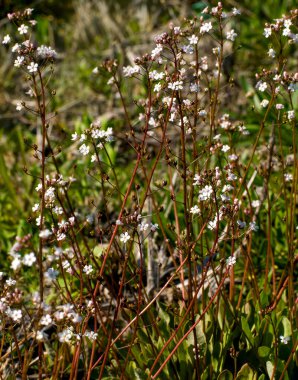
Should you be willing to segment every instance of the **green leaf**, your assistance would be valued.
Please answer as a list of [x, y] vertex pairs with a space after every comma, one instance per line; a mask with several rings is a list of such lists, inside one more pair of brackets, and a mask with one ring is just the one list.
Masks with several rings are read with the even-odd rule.
[[221, 372], [218, 377], [217, 380], [233, 380], [233, 375], [229, 370], [225, 370]]
[[239, 371], [236, 377], [236, 380], [253, 380], [254, 378], [254, 371], [250, 368], [248, 364], [247, 363], [243, 365]]
[[249, 346], [253, 346], [254, 342], [254, 340], [253, 336], [251, 332], [251, 330], [245, 317], [241, 317], [241, 326], [244, 333], [247, 339], [248, 343]]
[[264, 346], [260, 346], [259, 348], [258, 346], [258, 354], [259, 358], [264, 359], [268, 358], [269, 355], [271, 350], [269, 347]]
[[267, 360], [266, 365], [267, 373], [270, 379], [271, 379], [273, 374], [274, 368], [274, 366], [272, 362], [268, 361]]

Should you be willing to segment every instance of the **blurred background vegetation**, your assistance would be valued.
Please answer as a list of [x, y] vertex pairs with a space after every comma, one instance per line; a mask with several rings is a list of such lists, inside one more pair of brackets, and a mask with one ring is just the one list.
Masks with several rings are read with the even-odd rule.
[[[141, 54], [152, 50], [155, 36], [168, 28], [169, 21], [177, 25], [186, 17], [199, 16], [201, 11], [207, 6], [217, 5], [216, 1], [142, 0], [71, 0], [65, 1], [55, 0], [41, 1], [2, 0], [0, 11], [0, 40], [8, 33], [13, 36], [15, 30], [6, 17], [6, 13], [30, 7], [34, 9], [33, 17], [37, 20], [35, 37], [39, 44], [51, 45], [60, 54], [50, 86], [56, 93], [51, 106], [53, 111], [57, 112], [51, 137], [55, 149], [59, 149], [62, 142], [74, 131], [89, 125], [91, 119], [100, 115], [106, 120], [112, 120], [115, 115], [119, 118], [121, 111], [119, 104], [115, 103], [115, 94], [107, 83], [107, 76], [92, 74], [92, 70], [107, 58], [115, 58], [123, 65], [132, 64], [135, 57]], [[24, 175], [24, 168], [30, 167], [34, 172], [33, 161], [28, 161], [29, 153], [38, 136], [38, 129], [30, 114], [15, 111], [16, 102], [27, 89], [25, 76], [13, 68], [13, 58], [7, 47], [0, 44], [0, 223], [0, 249], [3, 255], [7, 251], [17, 231], [23, 230], [32, 205], [31, 195], [36, 182], [33, 177]], [[262, 37], [264, 24], [294, 8], [296, 0], [227, 0], [222, 2], [226, 10], [236, 6], [241, 12], [239, 23], [233, 26], [239, 35], [235, 45], [235, 51], [226, 62], [227, 75], [234, 77], [238, 91], [243, 94], [236, 99], [232, 99], [228, 112], [237, 111], [238, 115], [245, 114], [251, 129], [259, 127], [257, 115], [259, 103], [254, 88], [254, 73], [269, 62], [267, 41]], [[247, 105], [247, 99], [253, 100], [256, 110], [252, 111]], [[130, 88], [124, 88], [125, 96], [130, 97]], [[62, 156], [62, 160], [67, 160], [67, 156]]]

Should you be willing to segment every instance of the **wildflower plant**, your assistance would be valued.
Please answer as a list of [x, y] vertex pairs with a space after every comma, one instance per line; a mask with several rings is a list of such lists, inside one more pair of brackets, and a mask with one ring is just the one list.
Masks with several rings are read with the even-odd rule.
[[[106, 75], [115, 99], [123, 108], [123, 120], [113, 124], [96, 115], [84, 129], [69, 130], [61, 149], [51, 139], [55, 124], [53, 101], [56, 91], [52, 86], [55, 62], [60, 54], [48, 45], [37, 46], [34, 37], [33, 9], [9, 14], [8, 18], [16, 25], [16, 36], [4, 35], [1, 43], [13, 54], [13, 66], [26, 77], [26, 94], [16, 102], [16, 111], [29, 113], [37, 125], [39, 141], [30, 147], [39, 170], [25, 169], [25, 174], [32, 178], [32, 197], [26, 232], [17, 236], [8, 254], [10, 268], [1, 274], [0, 312], [1, 316], [1, 358], [15, 378], [36, 374], [57, 379], [66, 376], [70, 378], [174, 379], [253, 378], [291, 378], [297, 368], [297, 329], [295, 317], [297, 298], [295, 291], [296, 238], [297, 169], [296, 113], [298, 72], [292, 71], [290, 53], [297, 43], [297, 10], [265, 26], [263, 38], [268, 39], [268, 52], [263, 52], [272, 62], [272, 68], [265, 68], [256, 74], [255, 93], [257, 108], [258, 130], [247, 127], [244, 115], [229, 114], [229, 93], [234, 89], [234, 80], [224, 76], [224, 63], [231, 44], [237, 44], [240, 11], [235, 8], [226, 12], [220, 2], [216, 7], [204, 9], [199, 17], [187, 20], [181, 26], [170, 24], [168, 31], [156, 36], [153, 50], [135, 59], [134, 64], [122, 67], [116, 60], [107, 60], [93, 71], [92, 75]], [[127, 81], [131, 81], [138, 94], [134, 101], [124, 93]], [[277, 208], [282, 208], [283, 222], [275, 218]], [[125, 162], [120, 158], [122, 146]]]

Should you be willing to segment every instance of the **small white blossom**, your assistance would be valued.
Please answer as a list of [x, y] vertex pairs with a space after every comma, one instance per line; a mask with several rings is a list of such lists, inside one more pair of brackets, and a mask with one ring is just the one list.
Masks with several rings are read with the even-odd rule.
[[16, 256], [15, 256], [11, 264], [11, 268], [15, 271], [16, 271], [21, 268], [22, 263], [20, 259], [20, 256], [18, 255]]
[[261, 103], [260, 103], [263, 108], [266, 108], [268, 106], [269, 102], [269, 100], [265, 99], [263, 99]]
[[281, 335], [280, 338], [281, 343], [284, 344], [288, 344], [289, 340], [290, 342], [290, 337], [288, 336], [289, 337], [285, 337]]
[[198, 206], [196, 205], [192, 207], [191, 206], [190, 213], [193, 214], [200, 214], [201, 211], [200, 210]]
[[84, 336], [88, 338], [89, 340], [93, 342], [94, 341], [97, 339], [98, 335], [99, 334], [92, 331], [86, 331], [84, 334]]
[[259, 200], [253, 200], [252, 203], [252, 207], [255, 208], [259, 207], [261, 203]]
[[287, 174], [284, 174], [284, 178], [286, 182], [290, 182], [293, 181], [293, 175], [289, 173], [285, 173]]
[[16, 280], [12, 279], [13, 278], [9, 278], [5, 281], [8, 286], [12, 286], [16, 284]]
[[228, 267], [234, 266], [236, 263], [236, 257], [232, 256], [230, 256], [227, 260], [226, 262]]
[[40, 320], [40, 324], [44, 326], [49, 326], [53, 321], [50, 315], [51, 314], [47, 314], [43, 316], [42, 317]]
[[21, 111], [24, 107], [22, 102], [17, 102], [16, 106], [16, 110], [19, 111]]
[[153, 233], [154, 232], [159, 228], [158, 224], [155, 224], [151, 223], [150, 229]]
[[53, 280], [51, 281], [55, 280], [58, 275], [58, 271], [57, 271], [53, 268], [49, 268], [45, 273], [45, 278], [49, 280]]
[[20, 46], [17, 42], [11, 49], [13, 53], [17, 52], [20, 48]]
[[85, 265], [83, 269], [83, 272], [87, 274], [88, 275], [92, 274], [93, 270], [93, 269], [92, 265]]
[[229, 40], [234, 41], [238, 34], [233, 30], [235, 29], [231, 29], [228, 33], [227, 31], [226, 38]]
[[271, 48], [268, 50], [268, 56], [272, 58], [275, 58], [276, 54], [275, 50]]
[[198, 38], [197, 36], [193, 34], [191, 37], [188, 37], [189, 43], [192, 45], [196, 45], [198, 42]]
[[168, 84], [168, 88], [173, 90], [174, 91], [182, 90], [183, 88], [183, 82], [181, 81], [174, 81], [176, 82], [171, 82]]
[[223, 145], [221, 150], [224, 152], [226, 152], [230, 150], [230, 149], [229, 145]]
[[22, 318], [22, 310], [18, 309], [13, 309], [15, 310], [9, 310], [8, 315], [12, 320], [16, 322], [20, 322]]
[[38, 341], [44, 341], [48, 339], [48, 334], [47, 334], [41, 330], [38, 330], [36, 333], [35, 339]]
[[23, 24], [18, 28], [19, 33], [22, 35], [27, 34], [28, 32], [28, 26], [27, 26]]
[[52, 234], [52, 233], [49, 229], [45, 229], [45, 230], [40, 231], [39, 236], [41, 239], [45, 239], [49, 238]]
[[246, 222], [245, 221], [237, 220], [237, 224], [239, 228], [240, 229], [244, 229], [246, 226]]
[[2, 44], [5, 45], [9, 44], [11, 40], [11, 38], [9, 34], [8, 34], [6, 35], [5, 35], [2, 41]]
[[120, 236], [120, 241], [124, 243], [124, 244], [128, 241], [129, 241], [131, 237], [130, 236], [128, 233], [129, 232], [124, 232], [126, 233], [122, 233]]
[[264, 92], [267, 88], [268, 86], [266, 82], [260, 81], [256, 84], [256, 89], [262, 92]]
[[204, 201], [210, 199], [211, 195], [212, 197], [213, 191], [212, 186], [208, 185], [206, 185], [201, 191], [200, 189], [199, 195], [199, 199], [200, 201]]
[[27, 66], [28, 71], [31, 73], [33, 73], [37, 72], [38, 68], [38, 64], [33, 62], [31, 62], [30, 65]]
[[295, 119], [295, 111], [293, 110], [291, 110], [287, 112], [287, 116], [289, 120], [291, 120]]
[[259, 226], [254, 222], [250, 222], [249, 227], [250, 230], [257, 232], [259, 230]]
[[34, 253], [35, 252], [31, 252], [31, 253], [24, 255], [23, 259], [22, 261], [24, 265], [31, 267], [36, 261], [36, 257]]
[[204, 22], [200, 28], [200, 32], [201, 34], [208, 33], [212, 28], [212, 23], [210, 22], [206, 22], [205, 24]]
[[138, 226], [139, 228], [139, 230], [144, 232], [145, 231], [149, 228], [149, 224], [145, 222], [143, 222]]
[[284, 105], [282, 104], [276, 104], [276, 109], [279, 110], [284, 109]]
[[236, 8], [235, 6], [232, 10], [233, 17], [234, 16], [241, 15], [241, 11]]
[[271, 28], [265, 28], [264, 31], [263, 36], [264, 34], [265, 38], [269, 38], [267, 37], [271, 36], [272, 32]]
[[85, 144], [84, 144], [80, 146], [79, 150], [81, 154], [85, 156], [88, 155], [88, 154], [90, 150], [89, 146], [88, 146]]

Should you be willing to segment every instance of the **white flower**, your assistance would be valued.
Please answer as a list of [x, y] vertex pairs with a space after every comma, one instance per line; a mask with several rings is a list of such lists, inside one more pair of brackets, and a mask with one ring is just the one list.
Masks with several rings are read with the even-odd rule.
[[197, 36], [193, 34], [191, 37], [188, 37], [189, 43], [192, 45], [196, 45], [198, 42], [198, 38]]
[[19, 50], [20, 46], [17, 42], [12, 48], [13, 49], [11, 49], [13, 53], [14, 53]]
[[67, 328], [60, 333], [58, 333], [58, 336], [59, 342], [64, 343], [71, 343], [71, 341], [74, 335], [71, 329]]
[[145, 231], [149, 228], [149, 224], [145, 222], [141, 222], [143, 223], [139, 224], [139, 227], [140, 231]]
[[84, 144], [80, 146], [79, 150], [81, 154], [85, 156], [88, 155], [88, 154], [90, 150], [89, 146], [88, 146], [85, 144]]
[[76, 141], [78, 139], [78, 135], [76, 131], [74, 134], [73, 132], [71, 139], [72, 141]]
[[293, 110], [291, 110], [287, 112], [287, 116], [289, 120], [291, 120], [295, 119], [295, 111]]
[[268, 86], [266, 82], [260, 81], [256, 84], [256, 89], [262, 92], [264, 92], [267, 88]]
[[120, 241], [124, 243], [124, 244], [129, 240], [130, 240], [131, 237], [130, 236], [128, 233], [129, 232], [124, 232], [126, 233], [122, 233], [120, 236]]
[[41, 46], [37, 48], [37, 54], [40, 58], [45, 59], [52, 58], [57, 58], [57, 54], [56, 51], [49, 46], [41, 45]]
[[98, 75], [99, 71], [98, 67], [95, 67], [92, 71], [92, 73], [96, 75], [97, 73]]
[[45, 230], [40, 231], [39, 236], [41, 239], [45, 239], [49, 238], [52, 234], [52, 233], [49, 229], [45, 229]]
[[58, 271], [57, 271], [53, 268], [49, 268], [45, 273], [45, 275], [46, 279], [54, 281], [52, 280], [55, 280], [58, 275]]
[[200, 33], [203, 34], [207, 32], [208, 33], [212, 28], [212, 23], [210, 22], [206, 22], [208, 23], [203, 23], [201, 27], [200, 28]]
[[199, 116], [204, 117], [208, 114], [207, 113], [205, 110], [200, 110], [198, 113]]
[[16, 322], [20, 322], [22, 318], [22, 311], [19, 309], [15, 309], [13, 310], [9, 309], [8, 314], [9, 317], [13, 319], [12, 320]]
[[168, 88], [173, 90], [174, 91], [182, 90], [183, 88], [183, 82], [181, 81], [174, 81], [176, 82], [171, 82], [168, 84]]
[[56, 241], [62, 241], [66, 239], [66, 234], [61, 232], [58, 232], [57, 235], [56, 239], [58, 240]]
[[19, 256], [20, 255], [16, 256], [15, 257], [11, 264], [11, 268], [15, 271], [16, 271], [20, 268], [22, 263]]
[[19, 33], [22, 35], [27, 34], [28, 32], [28, 26], [27, 26], [23, 24], [18, 28]]
[[39, 209], [40, 205], [37, 203], [33, 205], [35, 206], [32, 207], [32, 212], [37, 212]]
[[237, 220], [237, 224], [240, 230], [241, 229], [242, 229], [246, 227], [246, 222], [245, 221]]
[[162, 86], [161, 85], [160, 83], [157, 83], [154, 87], [153, 91], [155, 92], [159, 92], [160, 91]]
[[152, 232], [154, 232], [159, 228], [158, 224], [152, 224], [152, 222], [150, 228]]
[[250, 222], [249, 227], [250, 230], [257, 232], [259, 230], [259, 226], [254, 222]]
[[284, 105], [282, 104], [276, 104], [276, 109], [279, 110], [283, 109], [284, 107]]
[[124, 224], [120, 221], [122, 220], [117, 219], [119, 220], [116, 220], [116, 225], [121, 226], [119, 225], [123, 225]]
[[42, 318], [40, 320], [40, 324], [45, 326], [49, 326], [52, 322], [53, 321], [50, 315], [48, 314], [44, 315], [46, 316], [42, 316]]
[[17, 102], [16, 106], [16, 110], [19, 111], [21, 111], [24, 107], [22, 102]]
[[34, 253], [35, 252], [31, 252], [31, 253], [25, 255], [22, 261], [24, 265], [31, 267], [36, 261], [36, 257]]
[[241, 15], [241, 11], [234, 7], [232, 10], [232, 13], [235, 17], [237, 15]]
[[259, 207], [261, 203], [260, 202], [259, 200], [253, 200], [252, 203], [252, 207], [255, 208]]
[[130, 77], [134, 75], [135, 74], [140, 73], [140, 67], [135, 65], [136, 66], [129, 66], [123, 67], [123, 73], [125, 77]]
[[271, 48], [268, 50], [268, 56], [272, 58], [275, 58], [276, 54], [275, 50]]
[[38, 341], [43, 341], [47, 340], [48, 336], [48, 334], [47, 334], [41, 330], [38, 330], [36, 333], [35, 339]]
[[212, 221], [209, 221], [207, 225], [208, 229], [212, 231], [217, 227], [217, 218], [215, 217], [216, 218]]
[[230, 150], [230, 149], [229, 145], [223, 145], [221, 150], [224, 152], [226, 152]]
[[16, 284], [16, 280], [12, 279], [13, 278], [9, 278], [5, 281], [8, 286], [12, 286]]
[[87, 274], [88, 275], [89, 275], [93, 272], [93, 268], [92, 265], [85, 265], [83, 269], [83, 272]]
[[213, 192], [213, 190], [211, 186], [210, 185], [206, 185], [201, 191], [200, 189], [199, 196], [199, 200], [202, 201], [208, 200], [211, 196]]
[[228, 33], [227, 31], [226, 38], [229, 40], [234, 41], [238, 34], [233, 30], [235, 29], [231, 29]]
[[238, 158], [238, 156], [234, 154], [230, 155], [228, 157], [230, 161], [236, 161]]
[[234, 256], [230, 256], [226, 261], [228, 267], [234, 266], [236, 263], [236, 258]]
[[287, 27], [283, 29], [283, 31], [282, 35], [285, 36], [290, 36], [291, 34], [291, 30]]
[[151, 53], [151, 58], [154, 59], [160, 56], [160, 52], [161, 53], [163, 49], [162, 45], [158, 44], [156, 47], [156, 48], [153, 49]]
[[271, 28], [265, 28], [264, 31], [263, 36], [264, 34], [265, 38], [269, 38], [267, 37], [271, 36], [272, 32]]
[[266, 108], [268, 106], [269, 102], [269, 100], [265, 99], [263, 99], [261, 103], [260, 103], [263, 108]]
[[190, 91], [193, 92], [199, 92], [200, 90], [200, 86], [199, 88], [198, 84], [194, 83], [191, 83], [190, 86]]
[[37, 72], [38, 68], [38, 64], [33, 62], [31, 62], [30, 65], [27, 66], [28, 71], [31, 73], [33, 73]]
[[84, 336], [91, 340], [91, 341], [95, 341], [97, 339], [98, 335], [99, 334], [92, 331], [86, 331], [84, 334]]
[[281, 335], [280, 338], [281, 343], [284, 344], [288, 344], [289, 340], [290, 342], [290, 337], [285, 337]]
[[8, 34], [6, 35], [5, 35], [2, 41], [2, 44], [5, 45], [10, 43], [11, 39], [10, 35]]
[[285, 173], [287, 174], [284, 174], [284, 178], [286, 182], [291, 182], [293, 179], [293, 175], [289, 173]]
[[198, 206], [196, 205], [194, 206], [190, 209], [190, 213], [193, 214], [200, 214], [200, 210]]

